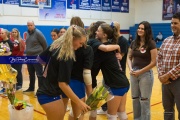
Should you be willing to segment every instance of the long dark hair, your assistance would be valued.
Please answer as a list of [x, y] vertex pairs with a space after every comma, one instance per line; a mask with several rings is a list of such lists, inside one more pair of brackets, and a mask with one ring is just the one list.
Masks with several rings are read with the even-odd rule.
[[95, 39], [96, 35], [96, 32], [99, 26], [103, 23], [106, 23], [103, 21], [98, 21], [96, 22], [91, 24], [90, 28], [88, 29], [90, 30], [89, 35], [89, 39]]
[[70, 21], [70, 25], [76, 25], [81, 27], [84, 28], [84, 24], [80, 17], [79, 16], [76, 16], [72, 17]]
[[[145, 38], [145, 42], [143, 47], [147, 49], [149, 46], [152, 39], [153, 41], [153, 36], [152, 29], [150, 23], [146, 21], [143, 21], [139, 23], [138, 27], [138, 29], [141, 24], [144, 25], [144, 30], [145, 34], [144, 32]], [[140, 47], [140, 40], [141, 42], [140, 37], [138, 34], [138, 32], [136, 32], [136, 37], [134, 43], [135, 41], [133, 49], [136, 49]]]
[[54, 32], [58, 35], [59, 34], [59, 30], [55, 28], [50, 31], [53, 32]]
[[119, 36], [117, 31], [118, 31], [116, 27], [115, 28], [114, 23], [110, 23], [112, 24], [110, 25], [106, 23], [101, 24], [100, 26], [105, 34], [107, 35], [107, 38], [109, 41], [110, 39], [113, 44], [117, 44], [118, 38]]

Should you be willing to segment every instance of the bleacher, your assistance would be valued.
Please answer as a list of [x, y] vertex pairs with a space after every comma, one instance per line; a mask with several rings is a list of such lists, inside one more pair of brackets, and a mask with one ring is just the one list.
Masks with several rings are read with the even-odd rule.
[[[163, 36], [163, 40], [164, 39], [167, 37], [172, 35], [171, 26], [171, 24], [169, 23], [151, 23], [151, 25], [153, 33], [154, 39], [155, 39], [159, 32], [162, 32]], [[130, 27], [130, 34], [134, 35], [133, 36], [133, 40], [135, 37], [138, 26], [138, 24], [136, 24], [132, 27]], [[163, 41], [158, 41], [160, 42], [156, 43], [157, 48], [159, 48], [161, 46], [162, 42]]]

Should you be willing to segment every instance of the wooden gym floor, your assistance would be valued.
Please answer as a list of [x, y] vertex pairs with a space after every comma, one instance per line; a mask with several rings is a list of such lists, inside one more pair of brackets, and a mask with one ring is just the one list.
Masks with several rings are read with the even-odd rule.
[[[161, 91], [161, 84], [158, 79], [157, 71], [156, 67], [153, 68], [154, 76], [154, 82], [152, 94], [151, 101], [151, 120], [163, 120], [163, 112], [162, 101], [161, 96], [162, 98]], [[16, 97], [21, 100], [25, 100], [32, 104], [34, 107], [34, 111], [33, 116], [34, 120], [48, 120], [46, 119], [46, 115], [45, 113], [39, 104], [37, 100], [38, 99], [34, 97], [34, 93], [29, 93], [23, 94], [21, 89], [20, 91], [16, 91]], [[9, 120], [10, 118], [8, 109], [8, 105], [10, 104], [7, 97], [5, 97], [2, 95], [0, 95], [0, 120]], [[132, 102], [131, 97], [131, 91], [129, 90], [127, 97], [126, 111], [128, 115], [128, 120], [133, 120]], [[29, 82], [28, 74], [26, 65], [23, 65], [23, 70], [22, 68], [23, 76], [23, 90], [25, 90], [28, 88]], [[97, 120], [107, 120], [106, 116], [104, 115], [97, 115]], [[102, 74], [100, 73], [99, 72], [98, 78], [98, 82], [101, 82], [102, 78]], [[88, 120], [88, 114], [87, 112], [83, 120]], [[69, 112], [67, 112], [65, 116], [65, 120], [67, 120]], [[127, 68], [127, 76], [129, 79], [129, 72]], [[178, 119], [177, 114], [177, 110], [176, 113], [176, 120]], [[36, 81], [36, 90], [37, 88], [37, 79]]]

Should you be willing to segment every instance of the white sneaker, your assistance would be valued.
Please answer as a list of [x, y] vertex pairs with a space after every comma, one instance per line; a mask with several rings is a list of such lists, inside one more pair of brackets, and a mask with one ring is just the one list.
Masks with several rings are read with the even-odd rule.
[[96, 111], [98, 112], [97, 113], [98, 115], [103, 114], [107, 114], [107, 111], [102, 111], [104, 110], [100, 109]]

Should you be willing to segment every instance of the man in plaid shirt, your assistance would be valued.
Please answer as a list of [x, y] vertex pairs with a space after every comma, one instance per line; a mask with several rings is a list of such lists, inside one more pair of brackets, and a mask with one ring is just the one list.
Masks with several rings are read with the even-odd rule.
[[162, 84], [162, 99], [164, 110], [164, 120], [174, 120], [175, 118], [175, 112], [174, 108], [175, 104], [176, 104], [178, 112], [178, 119], [180, 120], [180, 12], [178, 12], [173, 15], [171, 22], [171, 27], [173, 34], [174, 35], [167, 38], [166, 38], [160, 48], [157, 58], [158, 77], [160, 81]]

